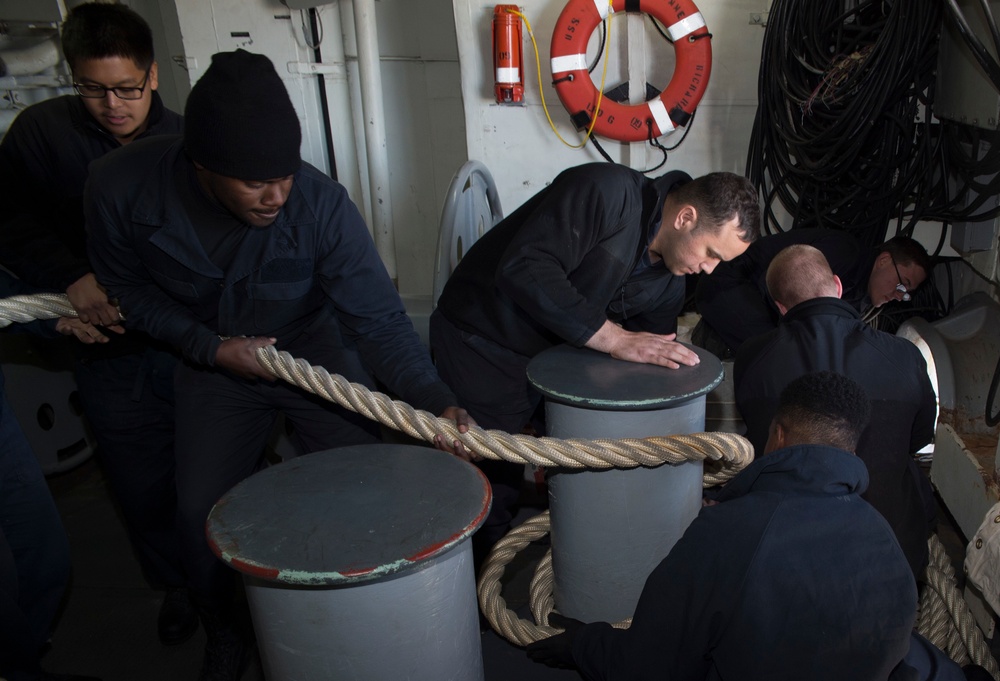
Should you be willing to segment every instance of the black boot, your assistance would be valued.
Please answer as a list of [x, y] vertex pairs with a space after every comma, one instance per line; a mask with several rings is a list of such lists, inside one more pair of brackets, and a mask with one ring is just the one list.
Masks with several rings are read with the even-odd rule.
[[994, 678], [986, 669], [978, 665], [970, 664], [962, 668], [964, 676], [967, 681], [990, 681]]
[[249, 661], [250, 651], [246, 641], [229, 619], [217, 611], [202, 611], [200, 615], [206, 632], [207, 639], [204, 660], [198, 681], [238, 681]]
[[199, 618], [198, 613], [192, 601], [186, 588], [172, 588], [167, 590], [166, 594], [160, 608], [158, 618], [158, 634], [161, 642], [166, 645], [177, 645], [189, 639], [197, 630]]

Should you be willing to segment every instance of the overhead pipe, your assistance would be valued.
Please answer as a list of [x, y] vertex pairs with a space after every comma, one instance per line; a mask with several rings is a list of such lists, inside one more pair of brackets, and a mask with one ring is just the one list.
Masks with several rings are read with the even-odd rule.
[[[58, 65], [61, 61], [61, 54], [56, 35], [46, 39], [15, 48], [7, 48], [4, 43], [0, 43], [0, 90], [12, 90], [47, 87], [52, 88], [64, 87], [69, 84], [63, 75], [37, 75]], [[5, 135], [13, 121], [20, 112], [20, 108], [0, 108], [0, 137]]]
[[25, 76], [37, 74], [60, 63], [61, 59], [57, 38], [55, 36], [24, 47], [13, 49], [0, 49], [0, 76]]
[[374, 0], [354, 0], [353, 5], [358, 54], [359, 75], [369, 178], [372, 227], [376, 248], [391, 278], [398, 289], [398, 283], [386, 137], [382, 82]]
[[[322, 86], [329, 91], [328, 104], [331, 110], [329, 129], [336, 148], [335, 160], [336, 180], [347, 188], [349, 193], [360, 207], [364, 203], [360, 177], [359, 146], [355, 132], [351, 93], [344, 40], [327, 40], [322, 44], [323, 62], [338, 65], [339, 69], [324, 75]], [[344, 10], [345, 3], [339, 2], [337, 10], [323, 15], [324, 30], [328, 36], [343, 36], [344, 18], [346, 14]]]

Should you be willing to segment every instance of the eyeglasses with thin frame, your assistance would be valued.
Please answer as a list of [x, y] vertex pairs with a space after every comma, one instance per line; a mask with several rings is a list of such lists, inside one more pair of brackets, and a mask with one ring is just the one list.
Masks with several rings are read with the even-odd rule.
[[73, 82], [74, 89], [83, 98], [102, 99], [106, 98], [108, 92], [112, 92], [119, 99], [131, 101], [141, 99], [148, 82], [151, 69], [147, 69], [143, 81], [140, 86], [134, 87], [112, 87], [110, 88], [95, 84], [85, 84]]
[[911, 301], [911, 295], [903, 282], [899, 272], [898, 267], [894, 259], [890, 253], [890, 258], [896, 271], [899, 282], [895, 288], [896, 291], [902, 294], [902, 301], [907, 302]]

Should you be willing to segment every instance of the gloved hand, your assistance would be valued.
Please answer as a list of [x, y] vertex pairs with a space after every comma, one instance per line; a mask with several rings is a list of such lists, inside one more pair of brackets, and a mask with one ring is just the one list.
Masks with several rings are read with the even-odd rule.
[[551, 626], [564, 629], [566, 631], [528, 645], [526, 651], [529, 658], [534, 661], [552, 667], [566, 669], [575, 669], [576, 665], [572, 656], [572, 649], [575, 636], [584, 623], [578, 620], [555, 613], [549, 615], [549, 622]]

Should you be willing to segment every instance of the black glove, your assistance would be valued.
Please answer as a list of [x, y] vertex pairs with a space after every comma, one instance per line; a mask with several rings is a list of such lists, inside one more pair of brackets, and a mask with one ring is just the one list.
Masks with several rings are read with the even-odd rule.
[[967, 681], [983, 681], [992, 678], [988, 671], [984, 667], [974, 664], [970, 664], [962, 667], [962, 669], [964, 676]]
[[559, 628], [564, 628], [564, 632], [530, 644], [526, 648], [527, 656], [535, 662], [562, 669], [577, 669], [572, 654], [573, 643], [576, 633], [585, 624], [578, 620], [561, 615], [553, 612], [549, 617], [550, 625]]

